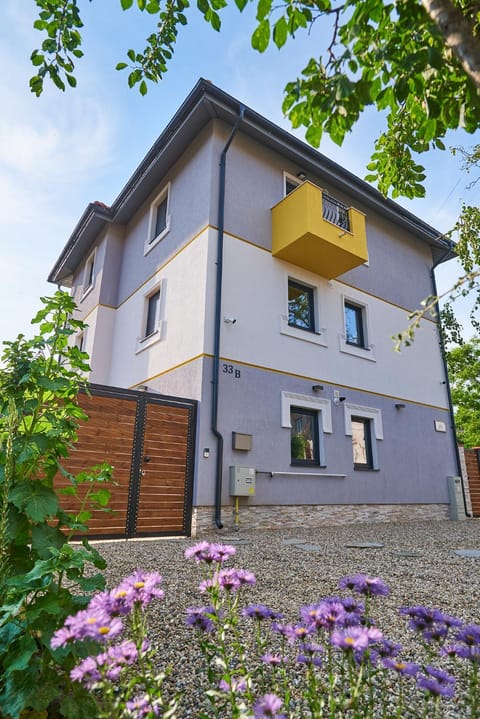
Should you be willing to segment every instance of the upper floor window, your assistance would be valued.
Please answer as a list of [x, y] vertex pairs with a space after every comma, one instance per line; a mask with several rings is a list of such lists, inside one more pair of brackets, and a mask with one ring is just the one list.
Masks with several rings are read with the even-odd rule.
[[95, 279], [95, 259], [96, 253], [94, 250], [87, 258], [84, 271], [83, 280], [82, 299], [90, 292], [94, 285]]
[[159, 319], [160, 299], [160, 288], [147, 298], [147, 306], [145, 327], [144, 336], [145, 339], [151, 336], [157, 331]]
[[366, 348], [366, 339], [364, 315], [364, 307], [345, 301], [344, 305], [345, 325], [345, 339], [346, 343], [352, 345], [363, 348]]
[[298, 178], [285, 172], [284, 173], [284, 196], [286, 196], [298, 187], [303, 182]]
[[144, 249], [145, 255], [167, 234], [170, 228], [170, 216], [169, 212], [170, 202], [170, 182], [162, 190], [160, 194], [153, 201], [150, 208], [150, 216], [148, 236]]
[[315, 332], [314, 292], [313, 288], [288, 279], [288, 325], [294, 327], [306, 330], [311, 332]]

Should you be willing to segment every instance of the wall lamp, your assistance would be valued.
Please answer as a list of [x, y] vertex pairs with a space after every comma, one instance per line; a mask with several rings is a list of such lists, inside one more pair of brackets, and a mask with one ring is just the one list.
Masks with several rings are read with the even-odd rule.
[[342, 396], [338, 397], [334, 397], [333, 401], [335, 405], [339, 405], [340, 404], [346, 400], [346, 397]]
[[395, 407], [398, 410], [403, 409], [407, 406], [405, 404], [401, 403], [397, 403], [396, 402]]
[[236, 322], [236, 318], [230, 317], [224, 317], [224, 322], [227, 324], [235, 324]]
[[324, 386], [320, 384], [314, 384], [316, 385], [312, 385], [312, 391], [316, 392], [321, 391], [324, 389]]
[[297, 178], [302, 181], [305, 181], [306, 179], [306, 173], [302, 171], [301, 171], [297, 173]]

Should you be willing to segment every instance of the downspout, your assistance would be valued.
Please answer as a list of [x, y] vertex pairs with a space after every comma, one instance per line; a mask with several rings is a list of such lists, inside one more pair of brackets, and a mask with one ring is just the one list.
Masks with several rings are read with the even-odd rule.
[[[456, 429], [453, 404], [451, 394], [448, 372], [448, 368], [446, 360], [444, 338], [443, 330], [440, 319], [440, 309], [438, 301], [436, 303], [436, 310], [439, 320], [438, 325], [441, 355], [443, 364], [448, 401], [451, 426], [453, 430], [453, 439], [458, 475], [461, 481], [462, 493], [465, 515], [471, 519], [472, 515], [468, 510], [467, 500], [464, 483], [459, 450], [456, 436]], [[436, 267], [442, 263], [451, 250], [450, 249], [436, 261], [432, 267], [431, 272], [431, 279], [434, 297], [438, 297], [437, 282], [436, 284], [435, 271]]]
[[222, 482], [223, 458], [223, 437], [218, 428], [219, 380], [220, 352], [221, 318], [222, 283], [223, 271], [224, 225], [226, 172], [226, 155], [245, 113], [245, 106], [240, 105], [237, 119], [230, 135], [221, 154], [220, 163], [218, 205], [218, 228], [217, 251], [216, 288], [214, 325], [214, 351], [213, 360], [211, 429], [217, 440], [215, 487], [215, 525], [221, 530], [223, 526], [221, 519]]

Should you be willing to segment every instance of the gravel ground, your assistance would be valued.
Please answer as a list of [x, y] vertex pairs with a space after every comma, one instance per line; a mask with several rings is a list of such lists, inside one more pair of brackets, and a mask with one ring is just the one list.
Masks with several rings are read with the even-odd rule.
[[[419, 604], [439, 608], [468, 622], [480, 623], [480, 558], [459, 556], [454, 552], [461, 549], [480, 550], [480, 519], [461, 522], [431, 522], [392, 524], [365, 524], [315, 529], [249, 531], [246, 527], [235, 533], [213, 532], [200, 538], [208, 541], [236, 544], [238, 553], [228, 565], [251, 570], [257, 577], [257, 585], [247, 589], [246, 602], [265, 604], [282, 613], [287, 621], [297, 621], [299, 607], [338, 593], [337, 580], [346, 575], [361, 573], [382, 578], [390, 586], [390, 596], [377, 599], [379, 611], [373, 614], [385, 635], [413, 650], [414, 644], [405, 643], [405, 619], [398, 616], [397, 607]], [[159, 571], [163, 578], [164, 599], [150, 611], [150, 638], [161, 645], [161, 663], [175, 668], [171, 681], [177, 689], [186, 691], [186, 707], [179, 717], [199, 716], [195, 708], [201, 701], [199, 697], [200, 658], [196, 650], [191, 630], [184, 627], [185, 608], [205, 604], [205, 597], [197, 591], [202, 569], [192, 561], [183, 559], [184, 550], [198, 540], [173, 538], [142, 541], [98, 542], [97, 547], [108, 563], [106, 574], [109, 588], [137, 568]], [[350, 546], [355, 544], [383, 545], [370, 547]]]

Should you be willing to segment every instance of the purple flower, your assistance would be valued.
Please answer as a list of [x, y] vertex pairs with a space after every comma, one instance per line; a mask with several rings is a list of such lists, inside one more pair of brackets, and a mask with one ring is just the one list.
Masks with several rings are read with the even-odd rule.
[[248, 606], [243, 610], [242, 615], [248, 617], [261, 621], [267, 619], [279, 619], [282, 615], [269, 608], [264, 605], [258, 604], [253, 604]]
[[454, 686], [455, 684], [455, 678], [444, 671], [431, 666], [426, 666], [425, 673], [417, 677], [417, 686], [432, 695], [439, 696], [453, 697], [455, 692]]
[[265, 653], [261, 658], [262, 662], [271, 666], [278, 666], [283, 663], [287, 663], [287, 658], [277, 654]]
[[70, 676], [72, 680], [82, 683], [87, 689], [91, 689], [101, 678], [101, 675], [98, 669], [97, 663], [94, 657], [88, 657], [70, 671]]
[[122, 614], [128, 614], [136, 604], [146, 607], [154, 598], [163, 598], [164, 592], [158, 586], [162, 581], [162, 577], [156, 572], [147, 573], [137, 569], [132, 575], [124, 579], [119, 586], [110, 592], [110, 606], [114, 606], [115, 612]]
[[292, 644], [298, 640], [302, 641], [314, 632], [314, 628], [305, 626], [300, 624], [296, 625], [289, 624], [285, 625], [279, 625], [278, 623], [274, 622], [271, 627], [273, 631], [279, 633], [285, 637], [290, 644]]
[[385, 596], [389, 594], [389, 588], [379, 577], [371, 577], [361, 574], [345, 577], [340, 580], [339, 585], [340, 589], [347, 589], [366, 596]]
[[246, 585], [253, 585], [256, 580], [254, 575], [250, 572], [246, 570], [239, 570], [232, 568], [222, 569], [214, 573], [214, 576], [201, 582], [198, 589], [202, 592], [205, 592], [212, 587], [216, 587], [228, 593], [233, 593], [239, 590]]
[[[480, 663], [480, 645], [457, 645], [454, 647], [449, 647], [450, 651], [448, 653], [449, 656], [457, 656], [468, 660], [476, 663]], [[455, 650], [455, 654], [453, 654], [453, 650]]]
[[266, 694], [256, 701], [254, 708], [254, 719], [284, 719], [285, 715], [278, 713], [282, 706], [282, 701], [274, 694]]
[[446, 637], [448, 632], [448, 628], [442, 624], [437, 624], [432, 627], [423, 631], [422, 636], [425, 642], [429, 643], [436, 642], [442, 642]]
[[383, 659], [382, 663], [385, 668], [394, 670], [399, 674], [407, 676], [416, 676], [420, 669], [419, 665], [409, 662], [397, 661], [391, 658], [387, 657]]
[[238, 678], [232, 678], [229, 682], [223, 679], [219, 683], [219, 687], [221, 691], [228, 693], [230, 692], [235, 693], [242, 693], [246, 690], [247, 684], [246, 680], [243, 676]]
[[133, 700], [127, 701], [126, 704], [126, 708], [135, 719], [142, 719], [152, 713], [156, 716], [159, 716], [160, 710], [158, 706], [151, 704], [147, 696], [139, 696]]
[[185, 558], [194, 558], [197, 563], [204, 562], [208, 564], [215, 563], [222, 563], [237, 552], [235, 546], [211, 543], [204, 541], [186, 549], [184, 554]]
[[320, 656], [324, 651], [323, 647], [319, 644], [315, 643], [302, 643], [300, 646], [300, 652], [297, 656], [297, 663], [318, 666], [322, 666], [322, 661]]
[[440, 610], [428, 608], [423, 606], [414, 606], [412, 607], [400, 608], [399, 613], [411, 617], [408, 625], [412, 630], [422, 632], [425, 630], [430, 629], [436, 624], [443, 622], [445, 615]]
[[212, 617], [215, 611], [213, 606], [203, 606], [205, 607], [189, 608], [186, 610], [187, 614], [186, 622], [187, 626], [194, 628], [207, 633], [213, 631], [214, 627], [214, 623]]
[[455, 634], [455, 638], [460, 641], [469, 646], [480, 645], [480, 625], [474, 624], [470, 624], [465, 626], [459, 631]]
[[347, 617], [347, 613], [342, 602], [336, 598], [332, 598], [323, 600], [317, 604], [313, 605], [308, 605], [300, 609], [300, 615], [305, 624], [313, 629], [323, 628], [330, 630], [339, 626], [344, 626]]
[[74, 615], [68, 617], [65, 621], [64, 627], [56, 631], [52, 637], [51, 644], [52, 648], [57, 648], [64, 645], [69, 642], [81, 641], [86, 638], [101, 642], [111, 639], [119, 635], [123, 629], [123, 625], [120, 619], [111, 617], [107, 614], [101, 611], [91, 611], [88, 607], [87, 610], [83, 610]]
[[362, 650], [368, 647], [371, 641], [369, 630], [363, 627], [352, 627], [333, 631], [330, 640], [332, 645], [345, 651]]

